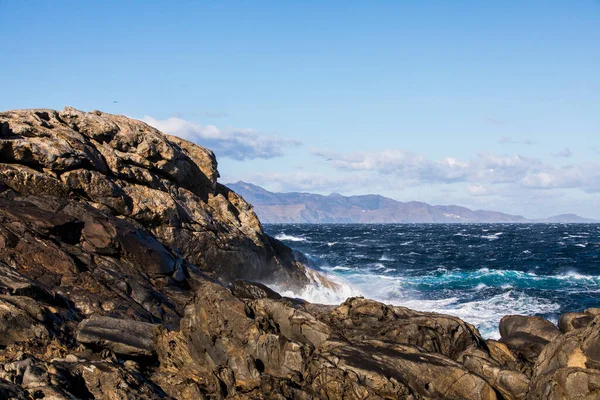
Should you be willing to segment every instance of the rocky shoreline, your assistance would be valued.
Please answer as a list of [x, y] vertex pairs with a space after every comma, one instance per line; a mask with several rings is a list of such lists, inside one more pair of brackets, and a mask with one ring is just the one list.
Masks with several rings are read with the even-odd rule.
[[220, 399], [224, 398], [247, 399], [600, 399], [600, 308], [562, 315], [557, 326], [539, 317], [505, 316], [499, 325], [501, 340], [484, 340], [473, 326], [455, 317], [390, 306], [362, 298], [351, 298], [339, 306], [318, 305], [281, 296], [257, 281], [297, 290], [311, 283], [300, 255], [264, 233], [250, 203], [218, 182], [217, 162], [211, 151], [181, 139], [163, 134], [140, 121], [96, 111], [89, 113], [67, 108], [60, 110], [20, 110], [0, 113], [0, 398], [19, 399]]

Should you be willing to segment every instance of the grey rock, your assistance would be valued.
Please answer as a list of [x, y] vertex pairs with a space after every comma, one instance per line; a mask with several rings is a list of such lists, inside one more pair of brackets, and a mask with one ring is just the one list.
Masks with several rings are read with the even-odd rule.
[[137, 321], [97, 316], [93, 316], [83, 321], [79, 324], [78, 331], [76, 338], [81, 343], [93, 345], [109, 349], [119, 354], [131, 356], [152, 356], [155, 352], [154, 337], [157, 326], [152, 324]]

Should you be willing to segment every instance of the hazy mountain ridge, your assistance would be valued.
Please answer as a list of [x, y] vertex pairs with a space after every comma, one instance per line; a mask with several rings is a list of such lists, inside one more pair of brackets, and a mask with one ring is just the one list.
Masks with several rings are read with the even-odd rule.
[[295, 192], [285, 193], [271, 192], [259, 186], [241, 181], [225, 185], [245, 198], [254, 208], [261, 221], [265, 223], [484, 223], [488, 222], [505, 223], [512, 222], [585, 223], [600, 222], [595, 220], [583, 218], [573, 214], [563, 214], [543, 219], [534, 220], [518, 215], [512, 215], [494, 211], [474, 210], [454, 205], [432, 205], [418, 201], [402, 202], [378, 195], [344, 196], [335, 192], [327, 196], [316, 194]]

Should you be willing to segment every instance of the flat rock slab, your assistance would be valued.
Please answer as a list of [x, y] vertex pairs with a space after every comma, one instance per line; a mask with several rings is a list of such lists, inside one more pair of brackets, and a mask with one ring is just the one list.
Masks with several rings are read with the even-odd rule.
[[94, 316], [81, 322], [78, 327], [78, 331], [76, 339], [80, 342], [86, 344], [94, 345], [109, 349], [118, 354], [134, 356], [150, 356], [155, 353], [154, 338], [155, 331], [158, 327], [158, 325], [131, 320], [127, 320], [100, 316]]

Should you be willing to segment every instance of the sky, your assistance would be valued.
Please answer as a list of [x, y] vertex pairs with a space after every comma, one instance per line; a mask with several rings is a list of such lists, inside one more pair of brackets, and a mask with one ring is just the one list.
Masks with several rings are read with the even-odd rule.
[[570, 212], [600, 220], [600, 0], [469, 1], [465, 0], [387, 1], [86, 1], [0, 1], [0, 110], [23, 108], [62, 108], [66, 105], [89, 111], [97, 109], [140, 119], [167, 133], [175, 134], [212, 149], [218, 158], [222, 184], [242, 180], [276, 191], [302, 191], [325, 194], [336, 192], [346, 195], [376, 193], [402, 201], [412, 200], [500, 211], [536, 218]]

